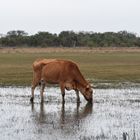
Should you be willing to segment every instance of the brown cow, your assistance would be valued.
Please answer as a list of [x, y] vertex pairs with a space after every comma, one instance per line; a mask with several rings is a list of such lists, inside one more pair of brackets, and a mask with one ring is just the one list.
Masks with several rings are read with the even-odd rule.
[[65, 90], [65, 89], [70, 90], [72, 89], [76, 91], [77, 99], [78, 103], [80, 100], [79, 95], [79, 91], [80, 91], [87, 101], [92, 102], [92, 89], [89, 83], [85, 80], [78, 67], [74, 62], [66, 60], [52, 59], [39, 59], [41, 60], [36, 60], [33, 64], [33, 73], [32, 92], [32, 96], [30, 100], [32, 102], [33, 102], [34, 96], [34, 91], [36, 87], [40, 82], [41, 84], [41, 99], [43, 102], [43, 94], [45, 86], [46, 83], [57, 84], [60, 86], [62, 95], [63, 102], [64, 102]]

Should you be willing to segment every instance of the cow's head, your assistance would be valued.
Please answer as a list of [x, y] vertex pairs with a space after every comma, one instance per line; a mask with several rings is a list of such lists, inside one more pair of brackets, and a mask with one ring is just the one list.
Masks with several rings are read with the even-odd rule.
[[83, 94], [85, 98], [88, 102], [92, 102], [92, 97], [93, 91], [90, 85], [87, 85], [84, 90]]

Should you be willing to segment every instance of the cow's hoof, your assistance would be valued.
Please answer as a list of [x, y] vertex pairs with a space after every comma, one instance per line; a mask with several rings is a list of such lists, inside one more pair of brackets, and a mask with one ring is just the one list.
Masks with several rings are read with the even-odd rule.
[[77, 100], [77, 103], [81, 103], [81, 101], [79, 100]]
[[77, 98], [77, 103], [81, 103], [80, 98]]
[[32, 103], [33, 103], [34, 98], [32, 96], [30, 99], [31, 104]]

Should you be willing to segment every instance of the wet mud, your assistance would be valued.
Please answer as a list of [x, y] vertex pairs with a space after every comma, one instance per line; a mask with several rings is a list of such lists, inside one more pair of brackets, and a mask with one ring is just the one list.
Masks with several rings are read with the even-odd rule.
[[18, 140], [22, 139], [27, 140], [67, 140], [104, 140], [118, 140], [131, 139], [135, 140], [140, 139], [140, 88], [120, 89], [95, 89], [93, 97], [93, 105], [86, 102], [82, 95], [80, 96], [81, 102], [79, 105], [76, 101], [76, 95], [74, 91], [70, 91], [66, 92], [65, 100], [65, 104], [63, 104], [59, 88], [46, 88], [44, 95], [44, 102], [42, 103], [40, 102], [39, 89], [35, 90], [35, 99], [34, 103], [30, 103], [30, 87], [24, 87], [19, 88], [13, 87], [1, 87], [0, 90], [0, 140]]

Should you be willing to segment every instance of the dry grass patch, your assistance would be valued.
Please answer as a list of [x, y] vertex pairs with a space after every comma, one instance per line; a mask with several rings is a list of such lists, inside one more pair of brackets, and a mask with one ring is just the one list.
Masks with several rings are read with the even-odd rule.
[[[69, 59], [75, 61], [79, 66], [81, 71], [87, 79], [89, 79], [93, 81], [93, 82], [110, 81], [117, 81], [122, 82], [127, 81], [136, 82], [140, 82], [140, 52], [135, 50], [130, 52], [130, 50], [122, 51], [116, 50], [118, 51], [109, 51], [109, 53], [105, 53], [102, 49], [101, 53], [97, 48], [96, 50], [96, 54], [94, 49], [88, 49], [84, 51], [85, 48], [80, 49], [76, 48], [76, 49], [72, 48], [68, 49], [69, 48], [57, 48], [56, 50], [53, 48], [23, 48], [21, 49], [17, 48], [12, 50], [12, 48], [8, 48], [3, 52], [2, 53], [0, 49], [0, 85], [30, 85], [32, 80], [32, 64], [35, 59], [40, 58], [50, 58]], [[102, 48], [106, 50], [108, 48]], [[9, 51], [7, 50], [10, 49]]]

